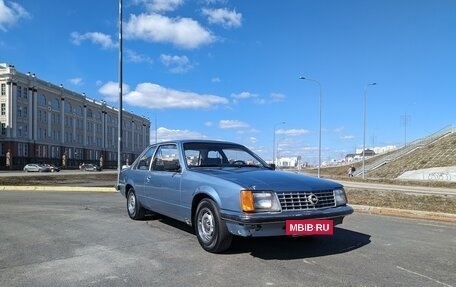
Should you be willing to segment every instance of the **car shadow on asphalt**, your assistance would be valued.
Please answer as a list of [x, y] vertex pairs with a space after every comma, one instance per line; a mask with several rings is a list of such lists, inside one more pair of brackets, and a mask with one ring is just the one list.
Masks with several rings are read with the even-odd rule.
[[[366, 234], [338, 227], [334, 227], [334, 235], [328, 236], [311, 236], [291, 237], [287, 236], [269, 237], [242, 237], [234, 236], [232, 244], [229, 250], [222, 253], [227, 255], [234, 254], [250, 253], [252, 256], [267, 260], [283, 260], [302, 259], [326, 256], [350, 252], [369, 244], [371, 236]], [[152, 215], [145, 218], [148, 220], [157, 220], [162, 223], [190, 234], [196, 237], [193, 228], [183, 223], [161, 215]]]
[[250, 253], [252, 256], [267, 260], [286, 260], [311, 258], [344, 253], [349, 252], [362, 247], [370, 243], [370, 235], [336, 227], [332, 236], [313, 236], [291, 237], [287, 236], [247, 238], [243, 237], [234, 237], [231, 247], [226, 253], [229, 254]]

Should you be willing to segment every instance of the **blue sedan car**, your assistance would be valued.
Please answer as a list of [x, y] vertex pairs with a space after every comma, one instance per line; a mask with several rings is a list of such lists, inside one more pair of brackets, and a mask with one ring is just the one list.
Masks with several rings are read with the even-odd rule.
[[348, 205], [343, 186], [336, 182], [299, 174], [277, 170], [247, 148], [235, 143], [218, 141], [196, 140], [181, 140], [159, 143], [147, 147], [131, 166], [121, 170], [117, 187], [120, 193], [126, 197], [127, 209], [130, 218], [137, 220], [143, 219], [148, 211], [161, 214], [186, 223], [194, 228], [199, 243], [205, 250], [215, 253], [227, 250], [230, 246], [233, 236], [272, 236], [302, 234], [301, 231], [316, 231], [323, 226], [314, 222], [332, 223], [330, 227], [342, 223], [344, 217], [352, 213], [353, 209]]

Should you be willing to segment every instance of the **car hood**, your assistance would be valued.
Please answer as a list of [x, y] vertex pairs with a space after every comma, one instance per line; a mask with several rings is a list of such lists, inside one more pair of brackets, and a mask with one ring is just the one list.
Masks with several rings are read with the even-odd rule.
[[195, 170], [192, 172], [201, 173], [221, 179], [226, 180], [239, 185], [247, 189], [281, 191], [316, 191], [329, 190], [339, 188], [343, 188], [341, 184], [328, 180], [306, 175], [289, 172], [274, 170], [247, 168], [222, 168], [218, 169], [207, 169]]

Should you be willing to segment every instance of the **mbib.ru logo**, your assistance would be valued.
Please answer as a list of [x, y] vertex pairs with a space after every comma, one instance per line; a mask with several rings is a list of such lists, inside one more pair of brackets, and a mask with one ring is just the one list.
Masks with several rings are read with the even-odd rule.
[[286, 220], [286, 234], [289, 235], [333, 235], [334, 231], [334, 222], [331, 220]]

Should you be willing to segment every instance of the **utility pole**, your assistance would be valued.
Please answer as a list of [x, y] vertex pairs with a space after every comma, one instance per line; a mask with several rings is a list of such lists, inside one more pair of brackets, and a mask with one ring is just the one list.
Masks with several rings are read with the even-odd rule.
[[401, 123], [404, 127], [404, 147], [408, 146], [407, 145], [407, 124], [408, 126], [410, 116], [405, 112], [405, 114], [401, 116]]

